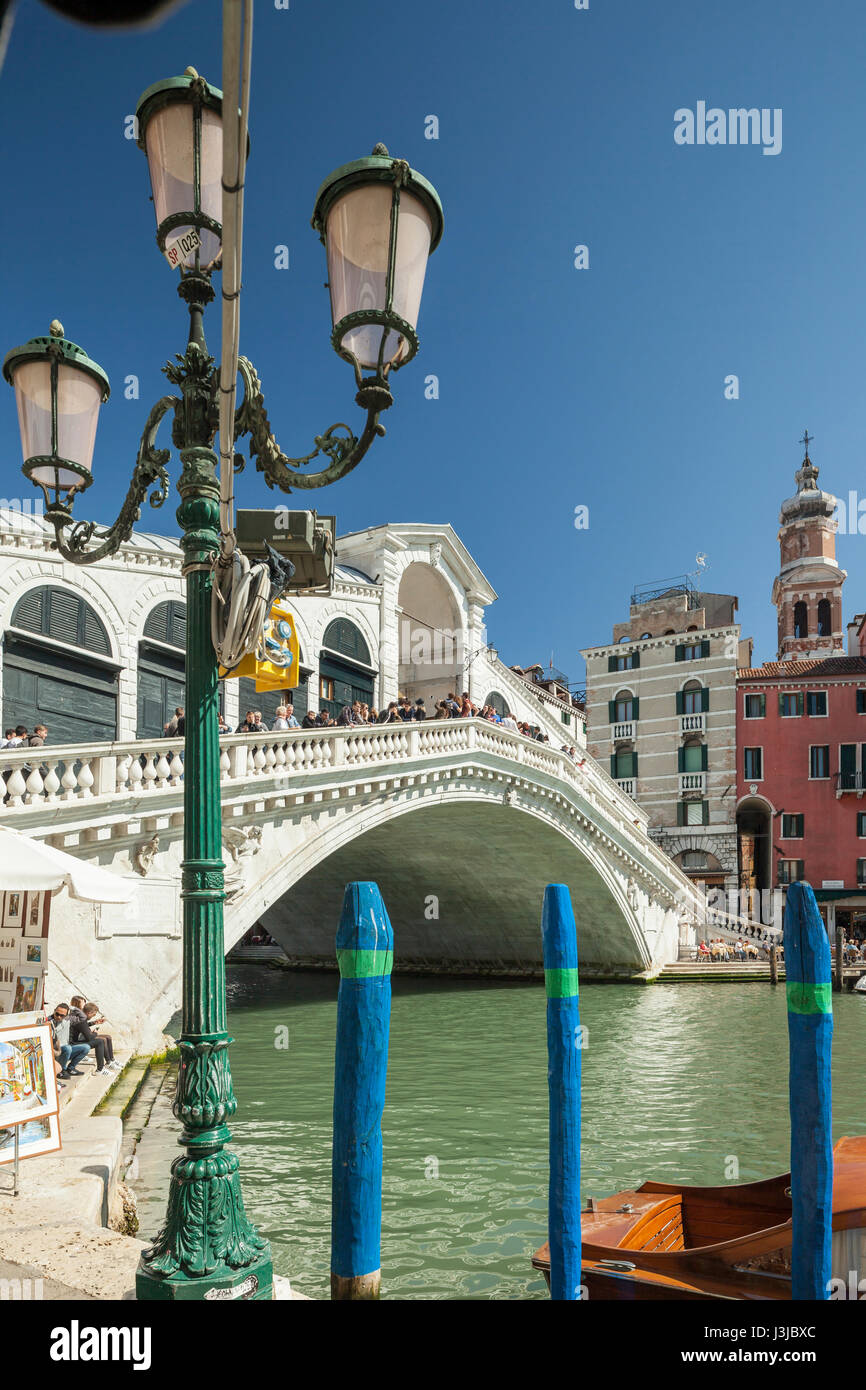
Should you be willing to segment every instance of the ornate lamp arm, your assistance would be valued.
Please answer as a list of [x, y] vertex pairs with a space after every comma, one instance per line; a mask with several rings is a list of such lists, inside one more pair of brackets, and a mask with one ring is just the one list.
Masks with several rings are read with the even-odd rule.
[[[141, 513], [141, 506], [151, 486], [157, 484], [149, 498], [150, 506], [159, 507], [166, 499], [169, 487], [169, 478], [166, 466], [170, 457], [170, 450], [155, 448], [156, 435], [163, 416], [181, 403], [179, 398], [169, 395], [161, 398], [150, 411], [141, 439], [134, 471], [127, 494], [117, 518], [111, 527], [98, 530], [96, 522], [82, 521], [75, 523], [66, 508], [48, 510], [46, 516], [54, 525], [56, 537], [54, 544], [64, 558], [78, 564], [91, 564], [117, 551], [123, 542], [129, 539]], [[72, 526], [68, 539], [64, 539], [64, 530]], [[91, 549], [87, 548], [94, 538], [96, 543]]]
[[[357, 403], [367, 410], [367, 421], [360, 437], [355, 437], [348, 425], [341, 423], [333, 425], [321, 435], [315, 437], [316, 448], [309, 455], [291, 459], [281, 452], [272, 433], [265, 409], [260, 380], [252, 363], [244, 357], [239, 357], [238, 366], [244, 385], [244, 398], [235, 415], [235, 440], [246, 433], [250, 435], [250, 458], [255, 457], [257, 470], [262, 472], [269, 487], [276, 486], [288, 493], [295, 489], [317, 488], [339, 480], [358, 465], [375, 437], [385, 435], [385, 428], [379, 421], [379, 414], [393, 403], [393, 397], [384, 381], [369, 380], [361, 382], [356, 398]], [[310, 462], [321, 453], [330, 459], [330, 466], [316, 473], [306, 474], [299, 471], [300, 466]], [[238, 472], [245, 465], [241, 455], [235, 455], [235, 467]]]

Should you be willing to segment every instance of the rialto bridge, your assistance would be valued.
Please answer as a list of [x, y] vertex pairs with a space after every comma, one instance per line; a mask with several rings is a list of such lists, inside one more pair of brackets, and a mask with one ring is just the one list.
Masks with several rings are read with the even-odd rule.
[[[513, 973], [540, 967], [540, 913], [544, 884], [560, 880], [572, 889], [583, 977], [648, 978], [677, 957], [682, 923], [696, 915], [695, 887], [647, 835], [647, 815], [581, 750], [576, 759], [483, 720], [458, 720], [393, 726], [230, 736], [220, 739], [227, 950], [259, 920], [293, 958], [330, 964], [343, 886], [355, 878], [379, 882], [395, 931], [395, 968], [416, 965]], [[96, 999], [118, 1029], [137, 1041], [154, 1041], [179, 1003], [181, 955], [179, 887], [183, 820], [182, 740], [163, 739], [3, 751], [0, 821], [131, 879], [136, 891], [128, 906], [94, 906], [70, 900], [63, 889], [51, 907], [47, 996], [50, 1002], [77, 992]]]

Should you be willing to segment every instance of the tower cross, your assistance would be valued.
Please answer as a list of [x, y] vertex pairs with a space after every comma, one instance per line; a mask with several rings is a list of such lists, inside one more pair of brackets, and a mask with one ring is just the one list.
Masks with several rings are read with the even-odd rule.
[[808, 459], [809, 457], [808, 451], [809, 443], [814, 441], [814, 436], [809, 436], [808, 430], [804, 430], [804, 435], [799, 442], [803, 443], [805, 447], [805, 458]]

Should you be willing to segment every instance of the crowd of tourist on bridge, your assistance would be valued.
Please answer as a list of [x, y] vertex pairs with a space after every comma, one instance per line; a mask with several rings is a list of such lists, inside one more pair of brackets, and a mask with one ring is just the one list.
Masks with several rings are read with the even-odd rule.
[[[359, 699], [345, 704], [336, 717], [324, 706], [319, 711], [308, 710], [300, 722], [295, 715], [293, 703], [287, 701], [276, 708], [273, 723], [269, 726], [264, 720], [261, 710], [248, 710], [235, 731], [219, 713], [219, 734], [280, 732], [296, 728], [313, 729], [336, 727], [365, 727], [431, 720], [480, 718], [538, 742], [550, 745], [550, 739], [539, 726], [517, 720], [510, 711], [500, 714], [491, 704], [477, 705], [466, 691], [459, 696], [450, 691], [447, 696], [436, 702], [433, 710], [428, 712], [424, 696], [419, 696], [413, 701], [404, 694], [380, 711]], [[185, 716], [183, 707], [178, 706], [172, 719], [164, 725], [164, 734], [168, 737], [184, 736], [185, 731]], [[563, 744], [560, 750], [573, 759], [577, 756], [576, 747]]]

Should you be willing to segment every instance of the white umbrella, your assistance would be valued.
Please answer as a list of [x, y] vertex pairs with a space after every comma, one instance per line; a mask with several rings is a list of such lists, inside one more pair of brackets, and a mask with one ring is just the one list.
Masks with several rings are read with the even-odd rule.
[[69, 854], [0, 824], [0, 891], [52, 891], [66, 885], [72, 897], [90, 902], [125, 903], [131, 900], [135, 885], [101, 868], [82, 861]]

